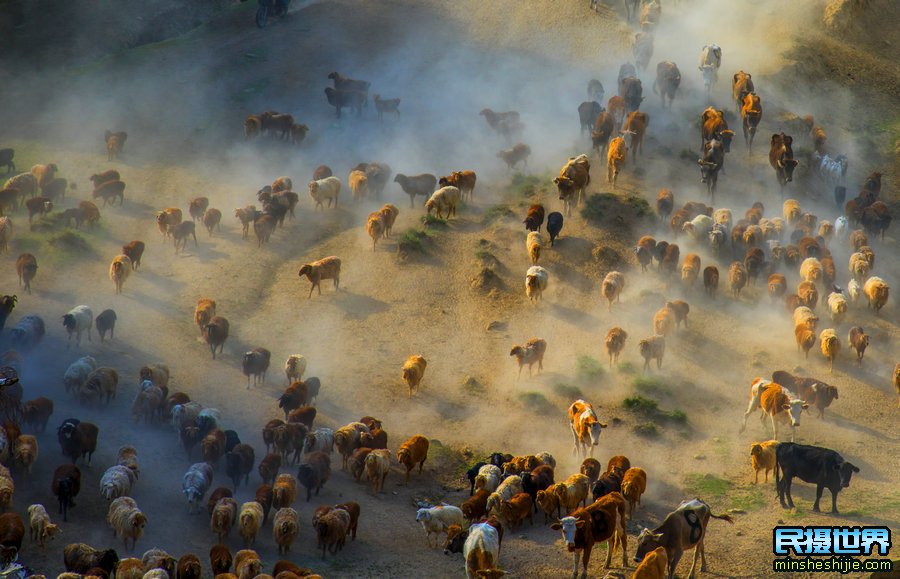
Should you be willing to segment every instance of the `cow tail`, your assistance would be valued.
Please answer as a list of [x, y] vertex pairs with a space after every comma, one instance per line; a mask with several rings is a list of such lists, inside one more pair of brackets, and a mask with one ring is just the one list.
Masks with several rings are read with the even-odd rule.
[[732, 517], [726, 514], [722, 515], [717, 515], [711, 512], [710, 510], [710, 516], [713, 518], [717, 519], [724, 520], [732, 524], [734, 523], [734, 521]]

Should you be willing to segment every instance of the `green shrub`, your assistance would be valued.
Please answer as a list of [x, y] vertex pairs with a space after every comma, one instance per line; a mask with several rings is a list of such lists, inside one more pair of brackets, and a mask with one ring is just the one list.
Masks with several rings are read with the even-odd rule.
[[508, 205], [502, 204], [500, 205], [492, 206], [485, 211], [482, 218], [482, 222], [484, 225], [488, 225], [498, 220], [509, 217], [513, 217], [515, 215], [511, 208]]
[[707, 501], [710, 498], [718, 498], [723, 496], [730, 490], [733, 485], [729, 480], [723, 479], [711, 474], [690, 473], [685, 476], [684, 483], [684, 488], [687, 494], [700, 497]]
[[638, 424], [633, 427], [633, 431], [638, 435], [647, 438], [656, 438], [659, 436], [659, 432], [655, 424], [648, 422]]
[[638, 370], [634, 364], [630, 362], [623, 362], [619, 363], [617, 367], [619, 371], [625, 374], [636, 374]]
[[653, 376], [636, 376], [632, 382], [635, 389], [639, 392], [647, 394], [670, 394], [671, 390], [661, 378]]
[[527, 409], [533, 412], [542, 413], [555, 410], [553, 406], [542, 393], [532, 391], [524, 392], [518, 395], [519, 402]]
[[630, 411], [639, 414], [650, 415], [652, 416], [656, 414], [658, 410], [658, 404], [656, 401], [640, 396], [626, 398], [623, 402], [623, 406]]
[[425, 231], [412, 228], [408, 229], [402, 234], [398, 243], [398, 251], [407, 253], [410, 252], [415, 252], [424, 253], [425, 249], [423, 240], [429, 236]]
[[565, 399], [571, 400], [573, 401], [582, 398], [583, 394], [580, 388], [571, 384], [561, 383], [553, 386], [553, 390], [555, 394]]
[[583, 380], [595, 380], [603, 376], [605, 372], [605, 369], [601, 363], [593, 357], [585, 355], [577, 357], [577, 372], [579, 377]]

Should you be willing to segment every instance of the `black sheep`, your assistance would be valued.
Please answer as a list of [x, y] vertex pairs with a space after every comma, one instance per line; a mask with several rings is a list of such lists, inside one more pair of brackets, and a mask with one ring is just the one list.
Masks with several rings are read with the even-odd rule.
[[473, 496], [474, 490], [475, 480], [477, 476], [479, 471], [482, 467], [487, 465], [489, 463], [483, 462], [477, 462], [472, 468], [468, 469], [466, 473], [467, 477], [470, 482], [470, 496]]
[[97, 331], [100, 334], [101, 342], [105, 340], [106, 331], [110, 332], [110, 339], [114, 339], [114, 332], [117, 319], [115, 311], [111, 309], [106, 309], [95, 318], [95, 323]]
[[563, 215], [559, 212], [551, 212], [547, 219], [547, 230], [550, 236], [551, 246], [554, 246], [555, 238], [558, 237], [563, 227], [564, 220]]

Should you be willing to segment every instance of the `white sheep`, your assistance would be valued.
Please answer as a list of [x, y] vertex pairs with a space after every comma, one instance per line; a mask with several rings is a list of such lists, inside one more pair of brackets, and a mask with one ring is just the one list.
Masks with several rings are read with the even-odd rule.
[[684, 223], [682, 227], [683, 231], [688, 233], [696, 241], [701, 241], [706, 239], [714, 224], [713, 218], [704, 214], [696, 216], [693, 220]]
[[311, 181], [308, 185], [309, 194], [315, 203], [315, 208], [322, 206], [324, 201], [327, 200], [329, 209], [333, 201], [336, 208], [341, 185], [340, 181], [337, 177], [331, 176], [324, 179]]
[[848, 283], [848, 293], [851, 303], [856, 304], [859, 300], [862, 294], [862, 287], [858, 281], [852, 278]]
[[108, 501], [111, 501], [120, 497], [129, 496], [133, 485], [136, 480], [136, 476], [133, 470], [125, 466], [115, 465], [106, 470], [102, 477], [100, 483], [100, 492], [102, 497]]
[[846, 315], [848, 308], [848, 304], [845, 298], [841, 293], [835, 292], [828, 295], [827, 302], [831, 318], [836, 323], [840, 323]]
[[129, 539], [132, 541], [132, 548], [136, 545], [136, 541], [143, 536], [144, 528], [147, 523], [147, 518], [137, 506], [137, 503], [131, 497], [121, 497], [114, 500], [110, 505], [107, 517], [107, 522], [119, 538], [123, 540], [127, 550]]
[[80, 339], [83, 331], [87, 331], [88, 335], [88, 340], [92, 342], [91, 335], [91, 328], [93, 324], [93, 314], [91, 308], [85, 305], [79, 305], [71, 310], [63, 316], [63, 324], [68, 333], [67, 350], [70, 346], [73, 333], [76, 337], [76, 343], [80, 346]]
[[540, 232], [534, 231], [530, 231], [527, 235], [526, 242], [526, 246], [532, 265], [536, 265], [539, 260], [543, 243], [543, 240]]
[[72, 363], [67, 369], [64, 375], [64, 384], [67, 392], [73, 390], [77, 392], [93, 371], [97, 369], [97, 361], [92, 357], [88, 356], [84, 356]]
[[180, 433], [184, 424], [195, 419], [203, 408], [202, 405], [196, 402], [189, 402], [184, 404], [180, 404], [173, 406], [171, 413], [172, 415], [172, 423], [175, 430]]
[[846, 239], [849, 233], [849, 225], [848, 220], [845, 216], [841, 216], [835, 219], [834, 233], [836, 238], [840, 240]]
[[542, 299], [542, 294], [547, 288], [549, 277], [548, 271], [539, 266], [532, 266], [527, 271], [525, 283], [526, 294], [532, 302]]
[[512, 475], [503, 480], [497, 488], [488, 498], [486, 506], [487, 512], [497, 514], [499, 511], [502, 501], [508, 501], [517, 494], [524, 492], [522, 480], [520, 476], [516, 475]]
[[802, 262], [800, 268], [800, 277], [802, 281], [807, 281], [813, 283], [821, 282], [823, 272], [821, 263], [817, 258], [809, 257]]
[[309, 453], [319, 451], [325, 452], [330, 455], [333, 451], [334, 441], [334, 430], [329, 428], [320, 427], [309, 433], [306, 438], [303, 448], [303, 453]]
[[47, 539], [52, 539], [58, 532], [58, 526], [50, 522], [50, 518], [44, 506], [40, 504], [33, 504], [28, 507], [27, 512], [29, 519], [30, 537], [32, 541], [36, 540], [43, 550]]
[[241, 505], [238, 519], [239, 523], [240, 534], [248, 548], [252, 547], [255, 542], [257, 534], [262, 526], [264, 517], [264, 511], [260, 503], [252, 500]]
[[220, 410], [215, 408], [204, 408], [197, 414], [197, 420], [198, 424], [203, 423], [204, 421], [208, 422], [207, 427], [208, 429], [217, 428], [222, 428], [222, 416]]
[[426, 540], [429, 546], [432, 546], [431, 536], [446, 533], [449, 525], [463, 525], [463, 513], [460, 508], [448, 505], [442, 505], [435, 507], [418, 509], [416, 517], [416, 521], [420, 523], [426, 532]]
[[456, 214], [456, 208], [461, 196], [460, 190], [456, 187], [452, 186], [445, 186], [433, 193], [430, 198], [425, 204], [428, 214], [435, 210], [438, 218], [442, 218], [445, 211], [448, 219]]
[[307, 360], [303, 355], [295, 354], [288, 357], [284, 365], [284, 370], [289, 384], [295, 381], [303, 380], [301, 379], [306, 370], [307, 364]]
[[492, 465], [485, 465], [480, 468], [475, 480], [475, 489], [483, 489], [491, 493], [495, 492], [502, 480], [502, 472], [499, 467]]

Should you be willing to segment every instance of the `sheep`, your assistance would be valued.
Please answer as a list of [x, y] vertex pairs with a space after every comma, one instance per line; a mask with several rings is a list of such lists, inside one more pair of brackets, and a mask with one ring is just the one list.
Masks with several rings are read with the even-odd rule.
[[139, 269], [143, 253], [145, 249], [145, 242], [138, 240], [133, 240], [122, 247], [122, 253], [131, 259], [133, 270]]
[[729, 267], [728, 273], [729, 277], [729, 284], [734, 298], [739, 298], [741, 291], [747, 284], [747, 272], [744, 266], [741, 262], [735, 261]]
[[58, 525], [50, 523], [50, 518], [44, 506], [40, 504], [33, 504], [28, 507], [27, 512], [29, 518], [30, 540], [37, 541], [42, 551], [47, 540], [52, 540], [59, 531]]
[[299, 354], [295, 354], [288, 357], [284, 365], [284, 369], [288, 384], [302, 380], [302, 377], [306, 370], [307, 365], [307, 361], [305, 357]]
[[646, 473], [643, 469], [636, 467], [626, 469], [622, 477], [621, 490], [622, 494], [629, 504], [629, 517], [632, 517], [636, 505], [640, 505], [641, 497], [646, 490]]
[[226, 473], [232, 480], [235, 490], [236, 490], [242, 477], [245, 479], [245, 484], [249, 484], [249, 474], [252, 470], [255, 460], [255, 453], [251, 445], [239, 443], [234, 446], [230, 451], [226, 449]]
[[640, 355], [644, 358], [644, 371], [650, 370], [650, 360], [655, 359], [657, 363], [657, 369], [661, 368], [663, 358], [665, 350], [665, 337], [661, 335], [654, 335], [639, 342]]
[[803, 306], [799, 306], [792, 312], [792, 318], [795, 326], [802, 325], [814, 331], [816, 328], [819, 319], [809, 307]]
[[840, 323], [846, 315], [848, 308], [848, 304], [842, 293], [834, 292], [827, 297], [827, 303], [832, 321], [836, 323]]
[[220, 574], [227, 574], [231, 568], [233, 559], [230, 550], [224, 545], [214, 545], [209, 552], [210, 563], [213, 574], [217, 576]]
[[179, 246], [181, 251], [185, 251], [187, 242], [190, 237], [193, 237], [195, 244], [195, 249], [198, 245], [196, 234], [196, 227], [194, 221], [184, 221], [172, 227], [170, 232], [174, 242], [174, 246], [177, 254], [179, 251]]
[[[145, 573], [152, 573], [152, 579], [162, 579], [171, 578], [175, 574], [177, 563], [176, 559], [166, 552], [156, 547], [145, 552], [142, 557]], [[147, 574], [143, 577], [150, 579]]]
[[776, 439], [752, 444], [750, 450], [751, 466], [755, 473], [755, 477], [754, 484], [758, 484], [758, 474], [761, 470], [765, 470], [765, 482], [768, 482], [769, 471], [776, 469], [776, 449], [779, 443]]
[[226, 318], [219, 316], [215, 316], [210, 321], [203, 329], [203, 336], [210, 348], [212, 355], [212, 359], [216, 360], [216, 350], [221, 354], [224, 348], [224, 344], [229, 335], [229, 330], [230, 326], [229, 322]]
[[289, 507], [295, 502], [297, 491], [297, 480], [293, 475], [287, 474], [279, 474], [276, 478], [273, 487], [273, 506], [280, 508]]
[[612, 271], [606, 275], [602, 283], [601, 293], [607, 299], [609, 312], [611, 310], [613, 301], [620, 302], [620, 296], [625, 284], [625, 278], [623, 274], [617, 271]]
[[665, 307], [673, 313], [675, 318], [676, 328], [677, 330], [679, 328], [681, 323], [684, 322], [686, 329], [688, 326], [688, 315], [690, 311], [690, 307], [689, 304], [681, 300], [667, 301]]
[[665, 306], [657, 311], [653, 320], [653, 328], [656, 335], [666, 336], [675, 331], [677, 322], [676, 316], [673, 310]]
[[290, 546], [299, 533], [299, 516], [296, 510], [289, 507], [281, 508], [277, 511], [273, 520], [273, 533], [275, 542], [278, 546], [279, 555], [286, 555], [290, 550]]
[[124, 203], [124, 191], [126, 187], [125, 183], [116, 179], [115, 181], [108, 181], [98, 186], [92, 191], [92, 199], [98, 199], [102, 198], [104, 207], [108, 204], [113, 206], [117, 197], [119, 198], [120, 206]]
[[114, 369], [106, 367], [99, 367], [90, 374], [82, 385], [78, 392], [79, 397], [83, 403], [89, 399], [95, 397], [100, 401], [105, 396], [107, 404], [116, 397], [116, 393], [119, 380], [118, 372]]
[[818, 302], [819, 297], [817, 288], [813, 282], [805, 281], [798, 284], [797, 294], [800, 298], [800, 302], [809, 308], [814, 309]]
[[717, 291], [719, 278], [719, 272], [717, 266], [707, 266], [703, 271], [704, 288], [708, 296], [714, 299]]
[[200, 561], [196, 555], [188, 553], [182, 556], [177, 563], [177, 579], [201, 579], [202, 573], [202, 569]]
[[308, 299], [310, 299], [314, 289], [318, 288], [319, 295], [321, 295], [321, 280], [332, 279], [334, 283], [335, 290], [339, 289], [341, 266], [341, 261], [338, 257], [330, 256], [314, 262], [303, 265], [300, 269], [298, 275], [301, 277], [306, 276], [311, 283]]
[[317, 547], [322, 549], [322, 557], [324, 560], [326, 551], [327, 550], [333, 554], [343, 547], [347, 533], [350, 527], [351, 517], [349, 513], [342, 509], [334, 509], [320, 518], [316, 525]]
[[213, 477], [213, 469], [208, 463], [194, 463], [183, 476], [183, 491], [189, 503], [189, 511], [192, 515], [196, 510], [197, 506], [210, 487]]
[[447, 220], [452, 216], [456, 216], [456, 209], [460, 199], [461, 195], [459, 188], [452, 186], [446, 186], [434, 192], [426, 202], [425, 205], [427, 211], [427, 215], [431, 215], [433, 209], [439, 219], [443, 219], [445, 211]]
[[264, 511], [262, 505], [256, 501], [245, 502], [241, 505], [238, 518], [240, 534], [248, 548], [253, 546], [256, 540], [257, 535], [262, 526], [264, 518]]
[[53, 401], [45, 397], [40, 397], [25, 402], [22, 409], [23, 423], [34, 427], [35, 432], [41, 434], [46, 431], [46, 427], [50, 417], [53, 413], [54, 407]]
[[429, 442], [427, 438], [421, 435], [415, 435], [401, 445], [397, 453], [398, 462], [406, 468], [406, 482], [410, 482], [410, 475], [416, 464], [419, 466], [419, 474], [421, 474], [424, 463], [426, 461], [429, 446]]
[[866, 281], [863, 288], [865, 294], [868, 300], [869, 306], [874, 309], [877, 314], [886, 303], [889, 296], [889, 286], [880, 277], [874, 276]]
[[522, 346], [514, 345], [511, 350], [510, 356], [514, 356], [517, 360], [519, 368], [517, 380], [520, 377], [523, 366], [527, 365], [529, 369], [529, 378], [532, 374], [532, 368], [535, 363], [538, 364], [538, 371], [543, 371], [543, 357], [546, 351], [547, 343], [545, 340], [538, 338], [531, 338]]
[[851, 254], [849, 261], [849, 270], [854, 280], [858, 283], [862, 282], [868, 278], [871, 269], [868, 261], [865, 255], [859, 252]]
[[73, 464], [80, 458], [87, 461], [88, 466], [90, 466], [93, 453], [96, 451], [99, 428], [94, 424], [73, 419], [66, 419], [57, 430], [57, 436], [63, 455], [71, 459]]
[[869, 344], [870, 338], [865, 332], [863, 328], [859, 326], [854, 326], [849, 330], [848, 339], [848, 343], [852, 349], [856, 351], [858, 364], [861, 365], [866, 350]]
[[132, 541], [132, 548], [136, 547], [136, 541], [143, 536], [144, 530], [147, 523], [147, 518], [137, 506], [136, 502], [131, 497], [123, 496], [112, 501], [107, 516], [107, 522], [119, 538], [123, 540], [126, 550], [128, 550], [128, 540]]
[[456, 171], [445, 177], [440, 177], [438, 184], [441, 187], [450, 186], [454, 186], [460, 189], [463, 201], [467, 196], [471, 199], [474, 195], [474, 190], [477, 178], [476, 172], [469, 170]]
[[3, 186], [3, 189], [16, 189], [21, 199], [27, 197], [34, 197], [38, 190], [38, 183], [36, 178], [30, 173], [20, 173], [7, 180]]
[[384, 233], [384, 228], [383, 215], [379, 212], [373, 212], [368, 215], [365, 228], [368, 235], [372, 238], [373, 244], [373, 252], [376, 248], [378, 239], [382, 238]]
[[118, 255], [112, 261], [109, 268], [109, 279], [115, 282], [116, 294], [121, 294], [124, 283], [127, 280], [132, 269], [132, 264], [130, 258], [125, 255]]
[[837, 337], [834, 329], [826, 329], [821, 332], [819, 337], [821, 350], [824, 357], [829, 361], [830, 366], [830, 370], [833, 374], [833, 367], [834, 361], [840, 350], [841, 344], [839, 338]]
[[78, 219], [79, 216], [82, 222], [87, 222], [88, 226], [92, 229], [100, 219], [100, 212], [98, 207], [93, 202], [87, 201], [80, 201], [78, 207], [78, 215], [76, 218], [77, 225], [80, 226]]
[[625, 343], [628, 335], [621, 327], [614, 327], [609, 330], [605, 339], [605, 347], [609, 357], [610, 362], [610, 367], [612, 367], [613, 363], [617, 363], [619, 356], [624, 348]]
[[13, 463], [25, 470], [26, 475], [31, 475], [31, 467], [37, 459], [38, 455], [38, 447], [37, 438], [29, 434], [20, 434], [13, 442]]
[[402, 378], [408, 387], [409, 393], [409, 397], [418, 392], [420, 383], [424, 376], [424, 373], [427, 366], [427, 361], [420, 355], [411, 355], [404, 363], [402, 369]]
[[375, 106], [378, 114], [379, 121], [383, 121], [383, 117], [384, 113], [394, 113], [398, 119], [400, 118], [399, 105], [401, 101], [401, 98], [387, 99], [382, 99], [380, 94], [375, 94], [374, 97]]
[[202, 334], [203, 330], [216, 315], [216, 301], [208, 298], [200, 298], [197, 303], [194, 314], [194, 320]]
[[21, 352], [28, 352], [35, 348], [41, 341], [45, 333], [45, 325], [43, 319], [36, 315], [27, 315], [20, 319], [16, 325], [10, 332], [10, 342], [14, 350]]
[[526, 272], [525, 287], [526, 295], [532, 303], [542, 300], [542, 294], [547, 288], [549, 277], [547, 270], [539, 266], [531, 266]]
[[366, 476], [371, 485], [372, 494], [376, 496], [379, 491], [383, 491], [386, 477], [390, 472], [391, 455], [390, 451], [386, 449], [373, 449], [367, 456], [365, 460], [365, 470]]
[[482, 466], [475, 478], [475, 489], [480, 489], [487, 491], [488, 495], [495, 492], [502, 481], [502, 473], [499, 467], [490, 464]]
[[73, 389], [77, 392], [90, 374], [97, 368], [97, 364], [93, 357], [88, 356], [84, 356], [71, 364], [67, 369], [64, 376], [64, 385], [67, 393]]
[[[66, 464], [59, 467], [55, 470], [52, 479], [51, 490], [58, 500], [59, 506], [59, 512], [63, 514], [64, 522], [67, 522], [67, 517], [68, 509], [75, 506], [74, 499], [80, 491], [81, 477], [81, 473], [77, 466]], [[0, 503], [2, 503], [3, 492], [2, 485], [2, 472], [0, 472]]]
[[850, 279], [848, 283], [847, 289], [851, 304], [856, 304], [859, 300], [862, 294], [862, 287], [860, 283], [854, 279]]
[[508, 172], [514, 168], [520, 161], [524, 167], [527, 167], [527, 160], [531, 153], [530, 147], [526, 144], [522, 143], [518, 143], [510, 149], [502, 150], [497, 153], [496, 157], [501, 159], [507, 164]]
[[84, 573], [93, 568], [98, 568], [103, 570], [112, 575], [119, 560], [117, 552], [111, 549], [103, 550], [95, 549], [84, 543], [76, 543], [67, 545], [64, 549], [64, 564], [67, 571], [74, 573]]
[[12, 505], [15, 488], [14, 482], [10, 471], [4, 466], [0, 465], [0, 510], [5, 511], [9, 510]]
[[682, 226], [682, 230], [692, 236], [692, 237], [696, 242], [700, 242], [705, 239], [706, 239], [715, 222], [714, 222], [713, 218], [704, 214], [702, 214], [695, 217], [690, 221], [685, 222]]
[[131, 495], [131, 489], [137, 478], [136, 472], [125, 466], [115, 465], [106, 470], [101, 479], [100, 484], [100, 494], [106, 501], [111, 501], [120, 497]]
[[26, 200], [25, 205], [29, 214], [29, 224], [31, 224], [35, 215], [42, 217], [52, 211], [54, 206], [52, 201], [49, 197], [39, 196]]
[[369, 186], [368, 185], [368, 179], [364, 171], [354, 170], [349, 174], [348, 183], [354, 202], [364, 198], [368, 195]]
[[217, 535], [218, 543], [223, 543], [225, 539], [229, 534], [236, 521], [237, 511], [237, 502], [232, 498], [227, 497], [219, 499], [214, 507], [211, 515], [210, 526], [213, 533]]
[[692, 289], [694, 284], [699, 276], [701, 263], [698, 254], [692, 253], [685, 256], [681, 271], [681, 275], [682, 281], [688, 290]]
[[9, 242], [10, 242], [13, 236], [13, 223], [9, 217], [0, 217], [0, 253], [4, 253], [8, 251]]
[[250, 389], [250, 379], [253, 378], [254, 385], [264, 383], [266, 374], [270, 363], [271, 356], [271, 352], [264, 348], [255, 348], [252, 350], [244, 353], [242, 359], [242, 372], [247, 378], [247, 389]]
[[336, 209], [341, 186], [341, 181], [336, 177], [330, 176], [323, 179], [310, 181], [308, 184], [308, 192], [315, 204], [317, 210], [320, 206], [324, 211], [324, 201], [328, 200], [328, 208], [331, 208], [333, 202]]
[[5, 166], [7, 170], [7, 175], [11, 172], [16, 170], [15, 163], [13, 162], [13, 158], [15, 153], [14, 149], [10, 148], [0, 149], [0, 165]]
[[113, 133], [107, 129], [104, 136], [108, 157], [108, 161], [112, 161], [117, 159], [121, 153], [124, 146], [124, 143], [127, 138], [127, 133], [122, 132]]
[[67, 350], [70, 346], [73, 333], [76, 337], [76, 344], [80, 346], [80, 339], [82, 331], [87, 331], [88, 335], [88, 340], [91, 341], [91, 327], [94, 320], [92, 310], [87, 305], [81, 305], [74, 308], [63, 316], [63, 324], [68, 333]]
[[3, 295], [0, 299], [0, 330], [3, 329], [8, 318], [16, 306], [17, 300], [17, 295]]
[[[426, 533], [426, 541], [429, 547], [437, 546], [439, 538], [437, 536], [442, 533], [446, 534], [448, 529], [452, 525], [463, 526], [463, 513], [461, 509], [450, 505], [443, 504], [438, 506], [429, 508], [418, 508], [416, 516], [416, 521], [420, 523], [423, 529]], [[436, 535], [434, 545], [432, 545], [432, 535]]]
[[201, 455], [208, 464], [215, 466], [225, 453], [226, 437], [223, 431], [218, 428], [213, 428], [207, 432], [200, 442], [201, 446]]

